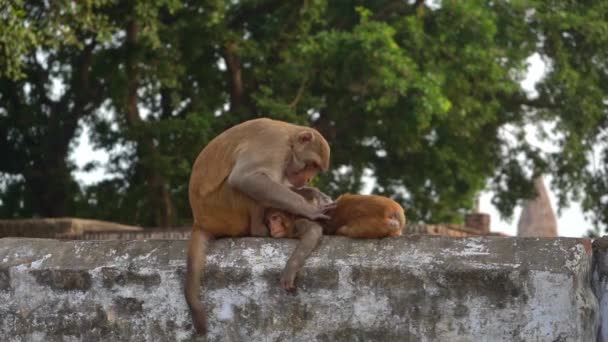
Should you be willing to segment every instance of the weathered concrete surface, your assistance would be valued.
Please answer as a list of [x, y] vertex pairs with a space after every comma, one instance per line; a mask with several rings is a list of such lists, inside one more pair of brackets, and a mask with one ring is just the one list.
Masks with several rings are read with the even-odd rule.
[[483, 232], [477, 229], [465, 226], [454, 224], [415, 224], [407, 224], [404, 230], [404, 234], [436, 235], [459, 238], [463, 237], [484, 236], [508, 236], [498, 232]]
[[[473, 238], [454, 239], [444, 237], [416, 236], [378, 240], [354, 240], [338, 237], [325, 237], [321, 246], [313, 254], [299, 278], [300, 290], [296, 296], [286, 294], [277, 286], [280, 271], [296, 241], [251, 238], [219, 240], [213, 243], [205, 276], [205, 300], [210, 316], [210, 341], [558, 341], [594, 341], [597, 329], [597, 301], [590, 288], [591, 247], [588, 240], [561, 238], [557, 239]], [[191, 338], [191, 323], [181, 291], [186, 241], [68, 241], [25, 239], [0, 239], [0, 335], [3, 341], [183, 341]]]
[[112, 232], [134, 232], [141, 231], [143, 228], [135, 226], [125, 225], [111, 222], [96, 220], [65, 217], [65, 218], [15, 219], [0, 220], [0, 238], [9, 237], [25, 237], [48, 238], [67, 238], [65, 239], [77, 238], [86, 233], [114, 231]]
[[73, 238], [73, 239], [84, 240], [189, 240], [191, 234], [192, 226], [188, 227], [171, 227], [170, 229], [164, 228], [148, 228], [138, 231], [119, 231], [115, 230], [111, 231], [104, 231], [86, 232], [79, 236]]
[[[168, 240], [189, 240], [191, 231], [191, 226], [164, 228], [146, 228], [124, 225], [111, 222], [76, 218], [44, 218], [40, 219], [16, 219], [0, 220], [0, 238], [8, 237], [69, 239], [84, 240], [149, 240], [153, 239]], [[503, 234], [489, 231], [489, 217], [487, 222], [473, 223], [472, 227], [450, 224], [437, 224], [433, 225], [419, 224], [407, 224], [404, 230], [404, 234], [419, 234], [438, 235], [456, 237], [479, 236], [494, 236]], [[487, 225], [482, 229], [476, 226]]]

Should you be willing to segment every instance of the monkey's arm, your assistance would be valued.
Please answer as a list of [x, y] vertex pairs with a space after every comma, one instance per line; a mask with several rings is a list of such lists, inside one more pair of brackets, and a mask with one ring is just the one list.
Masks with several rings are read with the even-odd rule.
[[[253, 161], [254, 158], [247, 156], [243, 156], [238, 158], [228, 178], [229, 185], [251, 197], [255, 200], [261, 202], [263, 207], [271, 207], [283, 210], [293, 214], [304, 216], [312, 220], [321, 219], [328, 219], [324, 212], [330, 209], [325, 207], [317, 208], [309, 203], [300, 195], [292, 191], [287, 187], [273, 179], [280, 179], [282, 175], [273, 175], [270, 168], [262, 167], [263, 164], [271, 165], [281, 162], [276, 160], [265, 160]], [[282, 169], [280, 166], [274, 169]]]
[[306, 201], [319, 207], [325, 205], [331, 204], [335, 202], [333, 199], [326, 194], [322, 192], [318, 189], [310, 186], [305, 186], [300, 188], [291, 187], [290, 189], [300, 195], [306, 199]]
[[292, 292], [295, 291], [295, 278], [297, 273], [303, 266], [306, 259], [317, 245], [319, 244], [322, 236], [322, 228], [318, 223], [305, 219], [296, 219], [295, 224], [295, 234], [300, 240], [296, 248], [288, 260], [281, 276], [281, 286], [288, 291]]
[[269, 228], [266, 225], [264, 221], [264, 216], [265, 208], [261, 206], [257, 206], [257, 207], [253, 209], [250, 213], [250, 235], [254, 237], [266, 237], [270, 236]]

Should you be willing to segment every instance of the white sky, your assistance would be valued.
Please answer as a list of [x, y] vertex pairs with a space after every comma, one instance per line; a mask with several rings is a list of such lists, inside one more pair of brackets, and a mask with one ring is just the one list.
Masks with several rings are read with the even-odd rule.
[[[557, 202], [555, 195], [550, 187], [550, 176], [545, 176], [545, 182], [553, 208], [558, 218], [558, 232], [560, 236], [577, 237], [583, 236], [592, 226], [591, 222], [585, 219], [581, 210], [580, 203], [574, 203], [568, 208], [562, 210], [561, 215], [557, 213], [557, 209], [555, 206]], [[96, 161], [105, 166], [109, 160], [107, 151], [93, 149], [88, 138], [89, 131], [85, 126], [76, 142], [70, 158], [81, 168], [90, 161]], [[522, 208], [517, 208], [513, 217], [512, 222], [508, 222], [501, 220], [498, 212], [490, 201], [492, 196], [491, 192], [486, 191], [482, 193], [480, 201], [480, 211], [491, 215], [491, 230], [501, 232], [511, 235], [516, 235], [517, 227], [517, 221]], [[545, 65], [537, 53], [528, 59], [529, 65], [528, 74], [522, 83], [522, 87], [531, 94], [535, 94], [535, 84], [543, 77], [545, 70]], [[109, 176], [105, 169], [102, 167], [91, 172], [87, 172], [79, 171], [75, 172], [75, 176], [78, 181], [84, 184], [91, 184], [99, 181]], [[369, 192], [372, 184], [368, 184], [362, 192], [365, 193]]]

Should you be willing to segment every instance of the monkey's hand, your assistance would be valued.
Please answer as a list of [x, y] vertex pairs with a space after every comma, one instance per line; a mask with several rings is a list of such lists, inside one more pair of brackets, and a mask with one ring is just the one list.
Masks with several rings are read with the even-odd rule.
[[281, 285], [281, 287], [289, 293], [294, 294], [296, 293], [296, 289], [295, 282], [296, 272], [290, 269], [287, 268], [282, 272], [280, 281]]
[[288, 260], [286, 265], [281, 275], [280, 283], [283, 288], [290, 293], [295, 293], [296, 288], [295, 283], [296, 273], [303, 267], [305, 260], [319, 243], [323, 234], [323, 229], [318, 223], [305, 219], [300, 218], [295, 221], [295, 234], [300, 240], [296, 248]]
[[320, 206], [318, 207], [313, 211], [309, 213], [302, 215], [309, 219], [314, 221], [321, 220], [326, 220], [330, 219], [329, 212], [330, 212], [335, 209], [337, 205], [336, 202], [332, 202]]

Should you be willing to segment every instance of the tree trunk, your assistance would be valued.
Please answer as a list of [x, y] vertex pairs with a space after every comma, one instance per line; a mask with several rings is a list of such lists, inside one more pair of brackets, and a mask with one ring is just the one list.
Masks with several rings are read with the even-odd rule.
[[239, 112], [243, 104], [244, 88], [243, 84], [242, 69], [240, 64], [240, 60], [237, 54], [236, 43], [228, 43], [224, 50], [224, 57], [229, 75], [230, 93], [230, 112], [235, 113]]
[[32, 164], [24, 167], [24, 177], [31, 194], [30, 200], [34, 209], [34, 212], [44, 217], [59, 217], [73, 214], [73, 209], [75, 183], [72, 177], [70, 168], [67, 161], [69, 150], [69, 145], [73, 139], [81, 118], [89, 114], [99, 100], [92, 91], [90, 80], [90, 72], [93, 56], [94, 43], [86, 46], [72, 61], [74, 73], [70, 80], [73, 94], [67, 92], [57, 101], [52, 101], [47, 97], [45, 88], [49, 78], [49, 71], [36, 63], [32, 67], [32, 73], [36, 73], [36, 85], [34, 89], [43, 101], [48, 104], [49, 110], [48, 130], [45, 137], [38, 142], [42, 151], [32, 160]]
[[[131, 128], [137, 127], [142, 121], [137, 104], [137, 93], [139, 86], [139, 69], [137, 65], [136, 53], [138, 36], [138, 26], [134, 21], [128, 22], [126, 33], [126, 62], [127, 82], [126, 115], [127, 122]], [[172, 201], [168, 185], [163, 175], [152, 165], [142, 165], [143, 170], [150, 193], [150, 198], [155, 217], [155, 225], [161, 227], [169, 227], [173, 222], [173, 218], [174, 214]], [[143, 134], [137, 141], [139, 154], [148, 157], [152, 160], [158, 159], [160, 155], [151, 137]]]
[[44, 164], [43, 171], [31, 169], [24, 172], [25, 181], [30, 192], [33, 212], [43, 217], [61, 217], [70, 215], [72, 208], [72, 193], [69, 188], [73, 186], [70, 172], [65, 161], [67, 156], [57, 156], [52, 166], [48, 161], [41, 162], [37, 160], [34, 165]]

